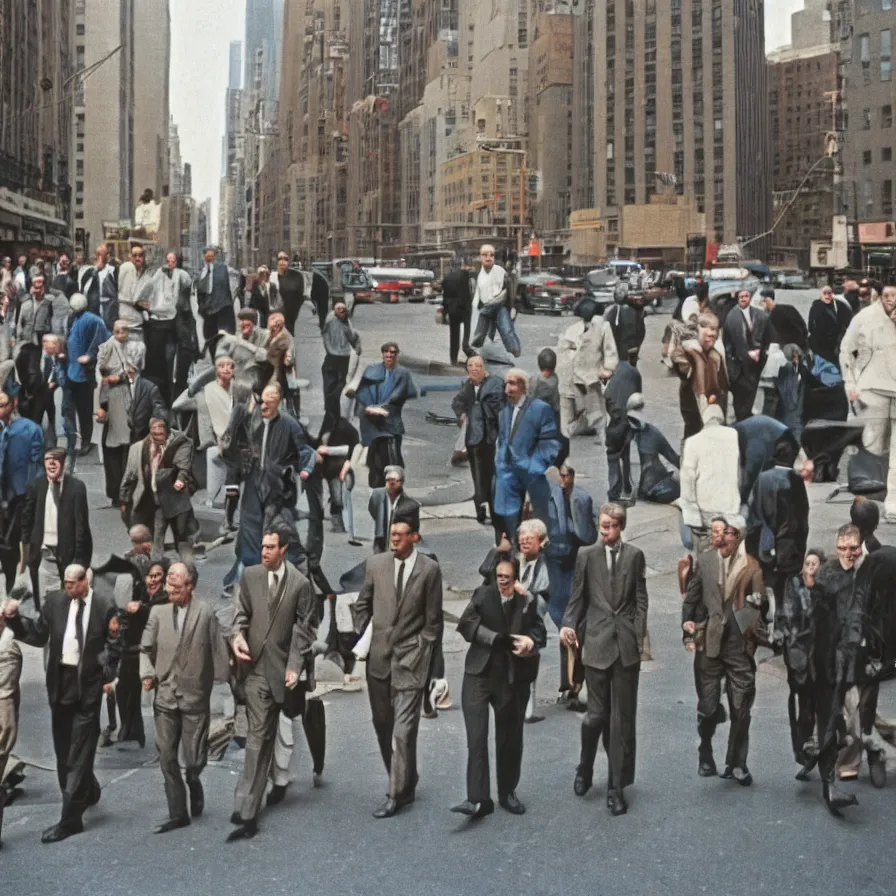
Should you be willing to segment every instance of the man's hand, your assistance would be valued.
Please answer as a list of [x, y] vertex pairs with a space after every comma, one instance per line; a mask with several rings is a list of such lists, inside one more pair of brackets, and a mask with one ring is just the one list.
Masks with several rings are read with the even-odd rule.
[[496, 549], [498, 552], [505, 553], [510, 552], [512, 548], [508, 537], [506, 533], [502, 533], [501, 538], [498, 544]]
[[122, 380], [121, 376], [117, 375], [111, 375], [102, 377], [102, 383], [106, 385], [110, 385], [119, 384]]
[[292, 689], [297, 684], [298, 680], [298, 673], [294, 671], [287, 671], [285, 677], [285, 684], [287, 689]]
[[317, 450], [318, 462], [321, 462], [322, 457], [329, 454], [329, 445], [321, 445]]
[[147, 692], [151, 691], [153, 688], [154, 681], [152, 677], [148, 677], [143, 679], [143, 690]]
[[103, 685], [103, 690], [105, 694], [109, 694], [112, 692], [113, 688], [113, 683], [110, 682]]
[[6, 601], [3, 607], [3, 615], [7, 618], [13, 618], [18, 614], [20, 603], [18, 600], [11, 599]]
[[527, 593], [527, 589], [525, 585], [518, 581], [516, 581], [514, 585], [514, 590], [516, 594], [520, 595], [524, 595]]
[[530, 636], [512, 634], [511, 638], [513, 642], [513, 651], [514, 655], [522, 657], [527, 656], [532, 653], [535, 648], [534, 640]]
[[682, 624], [682, 629], [686, 634], [693, 635], [696, 630], [696, 624], [692, 621], [687, 621]]
[[185, 487], [185, 483], [179, 479], [174, 482], [174, 488], [178, 491], [182, 491]]
[[248, 662], [252, 662], [252, 658], [249, 653], [248, 645], [242, 633], [238, 633], [232, 640], [232, 646], [235, 656], [240, 660]]
[[857, 401], [859, 397], [859, 391], [850, 391], [848, 394], [848, 399], [851, 404]]
[[83, 365], [86, 365], [92, 363], [92, 359], [90, 355], [82, 355], [77, 358], [77, 362]]
[[562, 626], [559, 633], [561, 641], [568, 646], [578, 648], [578, 639], [575, 630], [567, 626]]
[[126, 610], [128, 614], [135, 614], [139, 611], [141, 607], [141, 603], [138, 601], [130, 601], [126, 606]]
[[107, 411], [102, 408], [99, 408], [96, 413], [96, 418], [99, 423], [105, 423], [108, 416]]
[[756, 349], [748, 351], [748, 356], [756, 363], [758, 363], [760, 356], [760, 350]]
[[351, 468], [351, 461], [346, 461], [341, 469], [338, 477], [340, 482], [344, 483], [347, 475]]
[[458, 426], [461, 427], [467, 422], [467, 416], [464, 412], [458, 416]]
[[310, 477], [311, 474], [308, 471], [304, 470], [300, 472], [299, 476], [302, 481], [307, 481]]

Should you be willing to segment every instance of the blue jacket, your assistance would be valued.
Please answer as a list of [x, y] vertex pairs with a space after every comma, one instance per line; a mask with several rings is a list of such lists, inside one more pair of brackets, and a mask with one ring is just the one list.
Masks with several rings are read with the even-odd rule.
[[9, 502], [14, 498], [24, 494], [27, 484], [42, 472], [43, 448], [43, 437], [41, 427], [31, 420], [21, 417], [15, 417], [0, 433], [0, 495], [4, 502]]
[[[89, 311], [85, 311], [72, 318], [67, 343], [68, 373], [68, 381], [81, 383], [91, 381], [95, 376], [95, 366], [99, 347], [102, 343], [111, 338], [111, 334], [102, 319]], [[83, 355], [89, 355], [92, 360], [90, 364], [82, 365], [76, 360]]]
[[204, 317], [217, 313], [233, 303], [229, 271], [226, 264], [217, 261], [212, 265], [211, 277], [208, 276], [206, 263], [203, 262], [196, 281], [197, 289], [197, 301], [199, 313]]
[[547, 523], [548, 543], [545, 548], [546, 556], [553, 558], [567, 558], [575, 554], [581, 546], [594, 544], [597, 540], [597, 531], [595, 521], [595, 514], [592, 497], [580, 487], [574, 487], [569, 499], [570, 515], [567, 514], [563, 490], [559, 485], [551, 484]]
[[402, 409], [406, 400], [417, 397], [417, 389], [407, 369], [397, 365], [391, 370], [391, 384], [386, 382], [386, 368], [381, 362], [368, 366], [365, 370], [359, 387], [356, 394], [356, 401], [363, 408], [375, 406], [382, 407], [388, 411], [388, 417], [369, 416], [362, 411], [360, 415], [360, 432], [362, 444], [366, 447], [378, 439], [403, 435], [405, 431], [402, 419]]
[[556, 416], [552, 408], [541, 400], [527, 397], [522, 407], [515, 432], [511, 439], [511, 429], [513, 406], [508, 402], [499, 414], [499, 431], [496, 452], [496, 467], [499, 473], [511, 473], [524, 476], [542, 476], [554, 462], [561, 449]]
[[798, 452], [799, 446], [790, 429], [784, 423], [764, 415], [754, 415], [734, 424], [732, 428], [738, 433], [741, 468], [741, 502], [746, 504], [760, 474], [771, 467], [778, 441], [785, 438], [793, 441]]

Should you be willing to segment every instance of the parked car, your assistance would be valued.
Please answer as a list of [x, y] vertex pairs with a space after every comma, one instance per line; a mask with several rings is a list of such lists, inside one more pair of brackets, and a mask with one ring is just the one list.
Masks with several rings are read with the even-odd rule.
[[802, 271], [789, 269], [776, 272], [774, 279], [774, 284], [776, 288], [783, 289], [795, 289], [806, 290], [814, 288], [814, 284]]
[[607, 307], [613, 304], [614, 298], [614, 292], [618, 279], [613, 271], [607, 268], [600, 268], [588, 272], [583, 279], [584, 290], [578, 300], [590, 297], [597, 305], [599, 315], [603, 314]]
[[543, 272], [520, 277], [517, 282], [515, 306], [520, 313], [548, 313], [559, 315], [566, 311], [572, 311], [580, 295], [578, 291], [565, 283], [562, 276], [548, 272]]

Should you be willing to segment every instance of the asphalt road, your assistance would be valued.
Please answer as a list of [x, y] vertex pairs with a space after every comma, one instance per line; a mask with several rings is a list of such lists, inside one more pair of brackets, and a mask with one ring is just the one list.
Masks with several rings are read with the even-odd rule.
[[[103, 749], [97, 762], [104, 798], [86, 817], [86, 833], [50, 847], [40, 844], [40, 831], [57, 820], [59, 807], [39, 653], [27, 651], [18, 753], [43, 766], [29, 769], [25, 797], [7, 811], [0, 857], [4, 893], [72, 896], [108, 891], [146, 896], [192, 894], [298, 893], [418, 896], [425, 894], [619, 894], [711, 892], [728, 896], [799, 893], [892, 894], [896, 863], [891, 846], [892, 792], [872, 790], [865, 777], [854, 787], [862, 804], [841, 822], [828, 816], [820, 799], [820, 785], [795, 782], [786, 721], [786, 686], [774, 661], [761, 665], [750, 752], [753, 788], [697, 776], [694, 692], [690, 656], [682, 650], [678, 628], [679, 600], [672, 570], [681, 552], [674, 511], [641, 505], [633, 509], [627, 537], [644, 548], [650, 572], [650, 629], [654, 659], [642, 668], [638, 722], [638, 771], [627, 817], [611, 819], [604, 804], [606, 757], [599, 755], [594, 788], [584, 800], [571, 793], [578, 750], [579, 717], [553, 704], [558, 673], [556, 634], [551, 636], [539, 681], [544, 723], [527, 727], [523, 775], [518, 794], [529, 809], [521, 819], [502, 812], [472, 824], [447, 811], [464, 797], [465, 739], [459, 703], [464, 645], [448, 625], [445, 654], [455, 708], [420, 724], [421, 782], [416, 803], [392, 820], [376, 821], [370, 812], [383, 798], [386, 782], [364, 693], [333, 692], [326, 698], [329, 745], [322, 786], [313, 789], [307, 751], [296, 750], [297, 780], [282, 805], [261, 815], [259, 836], [247, 843], [224, 844], [241, 755], [234, 751], [205, 772], [206, 816], [184, 830], [156, 838], [150, 830], [167, 812], [153, 746]], [[433, 505], [423, 533], [443, 564], [449, 612], [458, 613], [491, 539], [471, 516], [467, 470], [449, 466], [454, 431], [426, 422], [426, 412], [447, 413], [451, 393], [435, 392], [407, 407], [409, 488]], [[437, 327], [430, 306], [362, 306], [354, 319], [372, 361], [385, 338], [397, 338], [406, 356], [446, 359], [448, 329]], [[680, 436], [675, 383], [657, 362], [664, 317], [650, 317], [642, 367], [649, 416], [674, 443]], [[314, 429], [321, 419], [319, 339], [304, 314], [299, 349], [301, 373], [313, 380], [302, 406]], [[607, 485], [603, 449], [582, 437], [573, 441], [572, 458], [582, 484], [602, 500]], [[524, 347], [523, 366], [533, 371], [537, 349], [552, 344], [570, 319], [522, 317], [517, 324]], [[823, 503], [830, 486], [813, 486], [812, 541], [829, 548], [847, 507]], [[201, 567], [199, 593], [222, 610], [220, 579], [233, 560], [230, 547], [214, 550]], [[92, 513], [97, 556], [126, 547], [125, 533], [114, 509]], [[328, 536], [323, 567], [334, 578], [361, 559], [366, 550]], [[102, 503], [102, 471], [97, 465], [83, 470], [95, 507]], [[363, 482], [354, 495], [360, 534], [370, 538]], [[793, 294], [794, 303], [806, 309], [812, 294]], [[455, 379], [416, 375], [419, 385]], [[725, 727], [717, 737], [716, 754], [724, 752]], [[885, 710], [896, 702], [889, 689], [881, 704]], [[151, 739], [151, 710], [145, 707]]]

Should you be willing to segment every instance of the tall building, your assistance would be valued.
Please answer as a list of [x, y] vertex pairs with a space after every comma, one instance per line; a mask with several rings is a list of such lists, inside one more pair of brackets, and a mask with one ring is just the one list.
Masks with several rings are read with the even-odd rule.
[[[771, 226], [771, 161], [764, 44], [764, 5], [762, 0], [677, 0], [669, 3], [593, 0], [593, 7], [585, 11], [592, 25], [593, 92], [574, 86], [573, 127], [588, 120], [588, 103], [593, 104], [593, 206], [572, 210], [572, 258], [586, 264], [617, 251], [660, 264], [682, 262], [689, 241], [705, 238], [711, 246], [745, 241], [751, 254], [763, 256], [768, 248], [764, 235]], [[575, 164], [582, 165], [582, 149], [591, 136], [573, 138]], [[587, 194], [579, 171], [573, 197], [580, 202]], [[574, 79], [582, 80], [583, 65], [575, 65]], [[575, 46], [582, 47], [587, 41], [579, 33]]]
[[78, 80], [75, 101], [76, 150], [75, 155], [75, 214], [76, 242], [89, 251], [102, 240], [104, 223], [131, 219], [135, 207], [134, 176], [135, 83], [134, 32], [134, 0], [84, 0], [75, 6], [77, 69], [88, 69]]
[[242, 46], [241, 41], [232, 41], [230, 47], [228, 81], [228, 87], [225, 93], [225, 132], [222, 139], [222, 167], [218, 213], [218, 238], [226, 258], [233, 259], [239, 255], [241, 226], [236, 219], [236, 182], [239, 168], [238, 157], [242, 145], [241, 132], [241, 116], [242, 94], [241, 86]]
[[229, 55], [228, 84], [228, 90], [239, 90], [241, 86], [242, 42], [238, 40], [234, 40], [230, 42]]
[[773, 196], [776, 225], [767, 259], [770, 263], [809, 269], [811, 242], [830, 242], [833, 237], [833, 216], [839, 213], [839, 175], [837, 158], [829, 153], [829, 137], [837, 133], [839, 47], [831, 43], [830, 14], [826, 0], [808, 0], [805, 9], [792, 15], [793, 45], [770, 53], [768, 57], [769, 108], [773, 151]]
[[896, 213], [894, 209], [894, 182], [896, 175], [893, 154], [896, 137], [894, 110], [896, 106], [896, 81], [893, 74], [894, 40], [896, 33], [896, 6], [889, 0], [857, 0], [853, 3], [851, 28], [841, 28], [841, 72], [844, 108], [842, 157], [844, 180], [844, 212], [856, 226], [857, 240], [862, 250], [862, 258], [853, 258], [853, 263], [878, 267], [896, 267]]
[[72, 75], [75, 70], [74, 37], [75, 0], [36, 0], [31, 3], [4, 3], [0, 9], [0, 29], [4, 37], [0, 51], [0, 246], [6, 255], [31, 247], [54, 251], [70, 246], [71, 226]]
[[153, 2], [135, 2], [133, 8], [133, 81], [134, 85], [133, 186], [134, 195], [138, 198], [146, 188], [152, 189], [158, 200], [168, 194], [168, 172], [169, 78], [171, 47], [169, 0], [153, 0]]
[[263, 58], [264, 72], [262, 82], [258, 87], [260, 98], [269, 103], [275, 103], [279, 94], [280, 62], [282, 42], [282, 27], [284, 8], [284, 0], [247, 0], [245, 23], [245, 54], [244, 58], [245, 72], [243, 82], [244, 87], [251, 86], [257, 74], [256, 67], [259, 63], [259, 57]]

